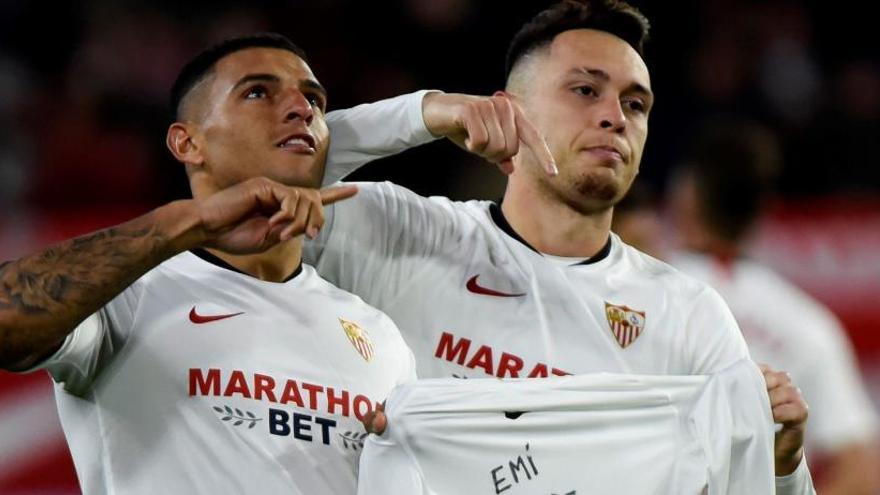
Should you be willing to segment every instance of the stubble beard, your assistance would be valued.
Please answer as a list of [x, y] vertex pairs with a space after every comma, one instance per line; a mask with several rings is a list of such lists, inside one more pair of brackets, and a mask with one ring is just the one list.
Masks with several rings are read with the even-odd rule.
[[573, 207], [584, 214], [593, 214], [603, 212], [614, 206], [620, 199], [620, 186], [616, 180], [594, 170], [590, 170], [577, 175], [569, 179], [570, 183], [567, 188], [571, 196], [570, 201]]

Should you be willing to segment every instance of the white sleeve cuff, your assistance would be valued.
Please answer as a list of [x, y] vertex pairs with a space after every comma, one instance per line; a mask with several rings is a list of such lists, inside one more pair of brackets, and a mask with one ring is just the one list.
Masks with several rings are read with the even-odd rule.
[[425, 96], [430, 93], [442, 91], [436, 90], [421, 90], [406, 96], [408, 108], [407, 109], [411, 128], [413, 133], [413, 141], [423, 144], [440, 138], [440, 136], [436, 136], [431, 133], [424, 122], [423, 103]]
[[370, 161], [396, 154], [410, 148], [431, 142], [437, 138], [431, 134], [424, 122], [422, 108], [424, 96], [433, 90], [422, 90], [416, 92], [329, 113], [325, 119], [331, 134], [330, 145], [323, 184], [326, 185], [334, 183]]
[[805, 456], [801, 460], [795, 471], [788, 475], [775, 477], [776, 495], [814, 495], [816, 494]]

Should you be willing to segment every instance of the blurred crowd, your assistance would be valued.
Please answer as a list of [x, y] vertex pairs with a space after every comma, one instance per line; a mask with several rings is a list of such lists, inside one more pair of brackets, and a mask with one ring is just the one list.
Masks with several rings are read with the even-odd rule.
[[[230, 37], [257, 31], [280, 31], [305, 49], [318, 79], [329, 90], [329, 108], [338, 109], [424, 88], [485, 95], [503, 87], [505, 50], [513, 32], [551, 1], [467, 0], [256, 0], [248, 1], [93, 0], [44, 2], [0, 0], [0, 216], [0, 261], [56, 240], [120, 221], [166, 201], [190, 195], [184, 171], [165, 148], [169, 89], [182, 64], [205, 46]], [[875, 20], [856, 4], [799, 0], [683, 0], [672, 2], [630, 0], [652, 20], [652, 38], [645, 52], [656, 97], [640, 178], [630, 201], [645, 206], [649, 216], [631, 215], [621, 207], [619, 217], [634, 222], [628, 241], [662, 257], [672, 222], [654, 217], [667, 197], [675, 197], [675, 183], [699, 131], [719, 121], [744, 121], [767, 133], [774, 151], [773, 174], [761, 175], [761, 193], [783, 201], [789, 208], [763, 246], [775, 266], [817, 295], [841, 316], [859, 355], [872, 400], [880, 405], [880, 315], [875, 298], [880, 286], [880, 207], [880, 47], [874, 38]], [[424, 194], [444, 194], [457, 199], [501, 197], [504, 176], [445, 142], [438, 142], [363, 168], [353, 179], [392, 180]], [[819, 213], [803, 206], [815, 203], [824, 210], [844, 200], [843, 207]], [[27, 476], [16, 481], [22, 486], [35, 486]], [[732, 214], [743, 214], [739, 195]], [[773, 314], [783, 326], [790, 314]], [[765, 196], [755, 195], [754, 215]], [[76, 486], [69, 468], [67, 485]]]
[[[462, 0], [396, 0], [372, 2], [329, 0], [189, 1], [89, 0], [45, 3], [22, 0], [5, 0], [0, 3], [0, 201], [5, 211], [68, 209], [81, 206], [149, 205], [188, 194], [183, 172], [164, 149], [168, 89], [182, 63], [203, 46], [237, 34], [268, 29], [284, 33], [306, 49], [319, 79], [329, 89], [331, 108], [339, 108], [425, 87], [486, 94], [500, 87], [503, 81], [503, 58], [507, 42], [519, 25], [547, 3]], [[840, 195], [876, 195], [880, 187], [880, 51], [871, 38], [870, 17], [832, 2], [697, 0], [670, 2], [636, 2], [654, 23], [647, 55], [657, 99], [641, 179], [650, 187], [661, 190], [690, 136], [708, 118], [719, 114], [746, 116], [777, 131], [785, 155], [777, 189], [786, 196]], [[429, 149], [415, 152], [423, 166], [416, 170], [387, 165], [362, 171], [361, 178], [391, 178], [425, 193], [446, 192], [458, 197], [498, 195], [501, 179], [444, 144]]]

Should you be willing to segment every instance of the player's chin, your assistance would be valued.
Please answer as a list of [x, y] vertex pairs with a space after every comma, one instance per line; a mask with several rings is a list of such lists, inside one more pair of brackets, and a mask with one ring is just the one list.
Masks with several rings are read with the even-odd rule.
[[275, 180], [288, 186], [319, 189], [323, 181], [324, 169], [323, 162], [307, 161], [309, 162], [281, 163], [274, 172]]
[[621, 195], [622, 187], [618, 177], [613, 171], [606, 169], [600, 169], [598, 170], [593, 170], [581, 176], [577, 182], [576, 187], [579, 195], [584, 198], [590, 200], [598, 206], [603, 206], [610, 207], [618, 200]]

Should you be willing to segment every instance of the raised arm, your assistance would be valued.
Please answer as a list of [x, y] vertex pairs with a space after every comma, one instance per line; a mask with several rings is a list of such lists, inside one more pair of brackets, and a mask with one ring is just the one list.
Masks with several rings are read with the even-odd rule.
[[52, 351], [79, 322], [102, 306], [152, 267], [177, 252], [173, 239], [182, 238], [191, 227], [184, 223], [182, 212], [187, 206], [182, 203], [172, 203], [124, 224], [60, 243], [35, 254], [0, 265], [0, 367], [14, 370], [27, 368]]
[[512, 173], [511, 158], [519, 152], [520, 144], [535, 154], [548, 173], [554, 176], [557, 172], [553, 159], [543, 138], [511, 98], [500, 92], [491, 97], [476, 96], [425, 90], [329, 113], [326, 118], [331, 134], [331, 143], [324, 180], [325, 185], [336, 182], [370, 161], [396, 154], [410, 148], [424, 144], [441, 137], [446, 137], [465, 150], [496, 164], [506, 173]]
[[57, 244], [37, 253], [0, 265], [0, 367], [13, 370], [26, 369], [53, 352], [78, 323], [107, 303], [146, 272], [171, 256], [195, 246], [208, 246], [234, 253], [260, 252], [283, 240], [288, 240], [307, 231], [313, 237], [323, 225], [321, 206], [353, 195], [357, 189], [350, 186], [319, 191], [289, 187], [264, 179], [252, 179], [215, 194], [204, 200], [189, 200], [172, 202], [126, 223]]
[[323, 184], [327, 185], [337, 182], [367, 163], [371, 161], [399, 153], [407, 149], [427, 143], [437, 139], [426, 126], [423, 117], [423, 105], [426, 95], [431, 94], [427, 89], [413, 93], [327, 113], [326, 122], [330, 131], [331, 140]]

